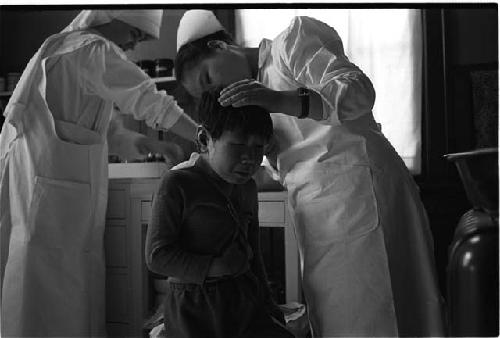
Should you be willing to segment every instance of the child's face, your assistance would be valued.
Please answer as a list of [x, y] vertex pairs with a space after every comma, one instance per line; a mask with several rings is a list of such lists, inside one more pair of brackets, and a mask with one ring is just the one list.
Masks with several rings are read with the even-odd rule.
[[222, 178], [226, 181], [233, 184], [241, 184], [247, 182], [257, 171], [262, 161], [263, 157], [264, 148], [266, 141], [263, 137], [255, 135], [246, 136], [234, 131], [224, 131], [219, 139], [214, 140], [209, 137], [208, 148], [208, 160], [212, 168]]

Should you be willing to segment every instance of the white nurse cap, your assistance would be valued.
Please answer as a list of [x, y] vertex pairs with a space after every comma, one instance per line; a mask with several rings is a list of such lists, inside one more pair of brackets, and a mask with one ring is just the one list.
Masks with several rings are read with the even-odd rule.
[[224, 28], [212, 12], [208, 10], [187, 10], [184, 14], [180, 21], [177, 33], [177, 52], [185, 44], [224, 29]]
[[131, 10], [82, 10], [79, 14], [63, 31], [64, 32], [83, 29], [107, 23], [115, 19], [122, 21], [132, 26], [140, 29], [146, 33], [152, 38], [159, 39], [163, 13], [163, 10], [145, 10], [133, 9]]

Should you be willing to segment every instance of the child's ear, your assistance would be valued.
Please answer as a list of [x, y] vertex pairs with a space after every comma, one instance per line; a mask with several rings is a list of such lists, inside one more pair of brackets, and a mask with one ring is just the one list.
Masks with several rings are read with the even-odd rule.
[[204, 153], [208, 151], [208, 144], [210, 136], [208, 131], [202, 126], [198, 126], [197, 135], [197, 142], [199, 150], [200, 153]]

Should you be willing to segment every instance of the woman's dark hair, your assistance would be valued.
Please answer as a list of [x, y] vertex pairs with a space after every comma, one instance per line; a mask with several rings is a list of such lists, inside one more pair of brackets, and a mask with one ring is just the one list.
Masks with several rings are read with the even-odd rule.
[[188, 66], [193, 65], [205, 57], [209, 56], [214, 50], [207, 45], [207, 43], [212, 40], [220, 40], [230, 44], [234, 44], [234, 40], [230, 34], [224, 30], [221, 30], [199, 39], [195, 40], [184, 45], [178, 51], [174, 61], [175, 76], [178, 81], [182, 81], [185, 67]]
[[199, 121], [203, 127], [205, 127], [210, 134], [212, 138], [217, 139], [221, 136], [224, 131], [235, 131], [247, 136], [252, 135], [262, 136], [268, 142], [273, 134], [273, 124], [269, 112], [261, 107], [252, 105], [240, 107], [226, 106], [228, 107], [221, 106], [218, 100], [220, 92], [223, 87], [217, 87], [203, 93], [198, 108], [198, 115]]

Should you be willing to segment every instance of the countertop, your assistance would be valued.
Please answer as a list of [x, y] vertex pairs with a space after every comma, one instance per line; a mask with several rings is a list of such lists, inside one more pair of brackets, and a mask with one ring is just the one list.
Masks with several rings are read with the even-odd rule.
[[141, 163], [108, 163], [108, 176], [110, 179], [125, 178], [160, 178], [164, 172], [164, 171], [169, 169], [166, 163], [162, 162], [145, 162]]

